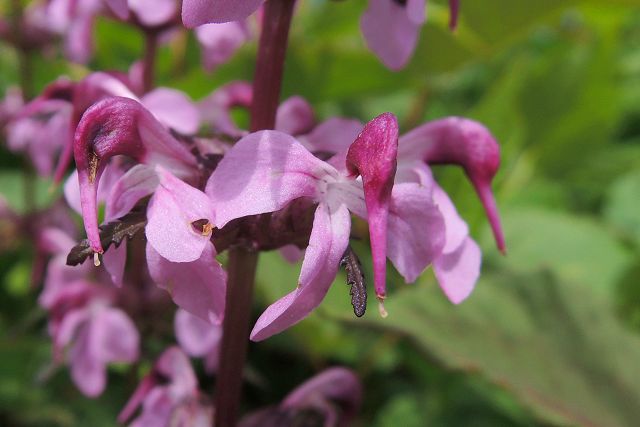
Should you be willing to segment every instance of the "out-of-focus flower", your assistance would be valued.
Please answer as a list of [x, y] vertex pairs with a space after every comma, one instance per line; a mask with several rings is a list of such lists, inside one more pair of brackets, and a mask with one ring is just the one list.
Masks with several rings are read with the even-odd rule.
[[247, 24], [243, 21], [236, 21], [218, 24], [207, 24], [196, 27], [194, 31], [202, 49], [201, 57], [204, 68], [208, 71], [212, 71], [220, 65], [228, 61], [238, 49], [250, 39], [250, 32]]
[[190, 356], [204, 358], [205, 367], [207, 371], [212, 373], [218, 370], [219, 355], [222, 335], [222, 325], [203, 321], [200, 317], [195, 316], [184, 310], [178, 309], [175, 316], [174, 325], [176, 338], [182, 349]]
[[93, 26], [95, 18], [103, 9], [102, 0], [52, 0], [48, 5], [47, 11], [48, 21], [51, 30], [56, 32], [64, 37], [64, 48], [66, 56], [72, 61], [80, 63], [87, 63], [93, 53]]
[[243, 20], [257, 10], [264, 0], [184, 0], [182, 7], [182, 17], [184, 25], [188, 28], [194, 28], [201, 25], [209, 23], [223, 23]]
[[[369, 6], [361, 18], [361, 29], [368, 46], [381, 60], [389, 69], [398, 70], [405, 66], [416, 48], [421, 28], [426, 18], [426, 0], [369, 0]], [[458, 0], [450, 0], [450, 10], [451, 16], [450, 25], [453, 30], [457, 24], [457, 18], [459, 6]]]
[[187, 356], [177, 347], [170, 347], [159, 357], [150, 373], [144, 377], [127, 404], [118, 417], [119, 422], [124, 423], [131, 419], [138, 407], [142, 406], [141, 414], [130, 422], [130, 427], [150, 427], [171, 426], [208, 427], [212, 425], [213, 409], [211, 405], [206, 402], [205, 397], [198, 389], [197, 380]]
[[177, 0], [104, 0], [114, 14], [121, 19], [128, 19], [132, 13], [139, 23], [146, 27], [158, 27], [167, 24], [177, 17], [179, 4]]
[[362, 387], [359, 380], [353, 372], [345, 368], [332, 367], [311, 378], [291, 392], [278, 406], [266, 408], [255, 413], [247, 416], [239, 423], [240, 427], [275, 427], [285, 425], [308, 425], [302, 420], [313, 420], [312, 425], [322, 425], [326, 427], [333, 427], [348, 426], [360, 408], [362, 397]]

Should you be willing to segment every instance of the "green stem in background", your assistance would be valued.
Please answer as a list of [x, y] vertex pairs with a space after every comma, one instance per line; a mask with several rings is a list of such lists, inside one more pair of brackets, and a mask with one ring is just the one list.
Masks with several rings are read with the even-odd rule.
[[155, 69], [157, 52], [158, 38], [158, 34], [154, 31], [144, 31], [144, 46], [143, 69], [143, 88], [145, 94], [149, 92], [155, 87]]
[[[258, 253], [248, 248], [239, 247], [230, 250], [227, 268], [228, 274], [228, 281], [220, 361], [215, 392], [215, 427], [234, 427], [237, 421], [242, 391], [242, 375], [247, 353], [253, 291], [258, 258]], [[294, 8], [295, 0], [270, 0], [265, 3], [263, 25], [259, 46], [253, 85], [253, 99], [250, 129], [253, 132], [264, 129], [273, 129], [280, 97], [289, 30]]]

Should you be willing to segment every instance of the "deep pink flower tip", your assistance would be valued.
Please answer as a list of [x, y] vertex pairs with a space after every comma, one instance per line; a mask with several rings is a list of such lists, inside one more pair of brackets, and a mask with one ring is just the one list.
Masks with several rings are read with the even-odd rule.
[[459, 11], [459, 0], [449, 0], [450, 12], [450, 17], [449, 26], [452, 31], [456, 29], [457, 28]]
[[140, 159], [145, 152], [139, 136], [137, 125], [141, 112], [146, 112], [137, 101], [126, 98], [112, 97], [99, 102], [87, 109], [79, 123], [74, 138], [74, 154], [78, 175], [83, 217], [88, 238], [95, 253], [102, 253], [103, 249], [100, 242], [97, 219], [97, 191], [98, 181], [105, 166], [105, 161], [112, 156], [121, 154], [129, 156], [135, 159]]
[[387, 223], [390, 198], [397, 166], [398, 136], [398, 124], [397, 119], [392, 113], [383, 113], [366, 124], [364, 128], [350, 147], [347, 154], [346, 164], [349, 174], [362, 176], [367, 211], [374, 268], [374, 280], [377, 298], [382, 302], [386, 295], [386, 277]]

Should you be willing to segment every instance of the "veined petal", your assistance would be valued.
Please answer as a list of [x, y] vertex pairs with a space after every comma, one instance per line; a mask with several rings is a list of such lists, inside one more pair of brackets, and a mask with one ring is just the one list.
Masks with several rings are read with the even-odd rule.
[[141, 104], [134, 100], [120, 97], [112, 97], [96, 103], [85, 112], [77, 128], [74, 140], [74, 155], [78, 172], [83, 217], [89, 241], [93, 250], [97, 253], [103, 252], [98, 233], [96, 197], [97, 184], [109, 158], [116, 155], [125, 155], [147, 164], [161, 164], [175, 171], [188, 175], [196, 164], [195, 157], [170, 134]]
[[438, 208], [433, 200], [432, 189], [424, 187], [418, 184], [406, 183], [394, 185], [389, 209], [387, 241], [388, 253], [389, 258], [408, 284], [414, 282], [424, 269], [439, 257], [445, 244], [445, 222]]
[[226, 290], [226, 273], [215, 258], [215, 250], [212, 243], [207, 243], [200, 257], [193, 262], [185, 263], [173, 263], [163, 257], [148, 243], [146, 251], [150, 275], [157, 285], [167, 291], [178, 306], [192, 314], [212, 324], [219, 324], [223, 318]]
[[269, 212], [276, 211], [284, 207], [292, 200], [302, 197], [314, 197], [318, 195], [317, 183], [324, 177], [338, 173], [332, 167], [315, 157], [291, 136], [277, 131], [260, 131], [242, 138], [225, 156], [209, 179], [205, 190], [216, 207], [216, 226], [221, 227], [232, 219]]
[[[200, 123], [200, 115], [199, 111], [189, 97], [182, 92], [174, 89], [166, 88], [158, 88], [143, 96], [141, 102], [160, 122], [182, 134], [189, 135], [197, 133]], [[174, 3], [176, 1], [170, 0]]]
[[492, 228], [497, 245], [503, 253], [506, 249], [498, 211], [494, 196], [491, 189], [491, 183], [498, 170], [500, 163], [500, 149], [496, 140], [486, 127], [475, 121], [458, 117], [450, 117], [429, 122], [414, 129], [400, 138], [399, 149], [399, 157], [402, 161], [420, 158], [430, 164], [455, 164], [461, 166], [473, 185], [482, 203]]
[[362, 176], [372, 252], [376, 295], [380, 301], [386, 297], [386, 264], [387, 242], [387, 223], [389, 208], [389, 200], [391, 196], [397, 166], [398, 130], [397, 118], [392, 113], [384, 113], [367, 123], [363, 130], [349, 149], [347, 156], [347, 168], [352, 175], [358, 175]]
[[251, 340], [258, 341], [265, 339], [288, 328], [303, 319], [320, 304], [336, 276], [340, 261], [348, 243], [351, 223], [349, 211], [344, 204], [333, 207], [325, 203], [320, 203], [315, 214], [313, 227], [308, 246], [306, 250], [298, 285], [296, 289], [268, 307], [258, 320], [251, 333]]
[[407, 12], [409, 5], [412, 9], [418, 9], [415, 5], [419, 5], [420, 0], [409, 0], [406, 6], [392, 0], [369, 0], [369, 6], [361, 18], [360, 25], [367, 45], [381, 60], [387, 67], [393, 70], [399, 70], [405, 66], [415, 49], [422, 23]]
[[209, 23], [220, 23], [243, 20], [256, 11], [264, 0], [183, 0], [182, 17], [184, 25], [188, 28], [192, 28]]
[[[172, 262], [190, 262], [198, 259], [210, 240], [214, 222], [212, 205], [207, 195], [199, 190], [185, 183], [163, 168], [159, 167], [155, 170], [159, 177], [159, 185], [150, 201], [147, 211], [148, 220], [145, 231], [148, 242], [161, 256]], [[203, 224], [193, 224], [202, 220]]]
[[312, 106], [303, 98], [299, 96], [294, 96], [287, 99], [281, 103], [277, 110], [275, 129], [290, 135], [297, 135], [309, 132], [315, 124], [315, 117]]
[[458, 304], [468, 297], [474, 288], [477, 280], [480, 274], [481, 258], [481, 252], [479, 247], [471, 238], [467, 237], [459, 247], [454, 251], [450, 253], [444, 253], [434, 261], [434, 271], [440, 286], [449, 300], [455, 304]]

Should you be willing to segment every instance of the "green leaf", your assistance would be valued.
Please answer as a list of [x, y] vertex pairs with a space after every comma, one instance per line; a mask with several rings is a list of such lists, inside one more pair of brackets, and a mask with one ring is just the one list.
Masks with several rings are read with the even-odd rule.
[[618, 227], [622, 234], [630, 238], [635, 240], [636, 244], [640, 246], [640, 171], [635, 171], [617, 180], [612, 186], [609, 193], [608, 201], [604, 213], [607, 220], [611, 223]]

